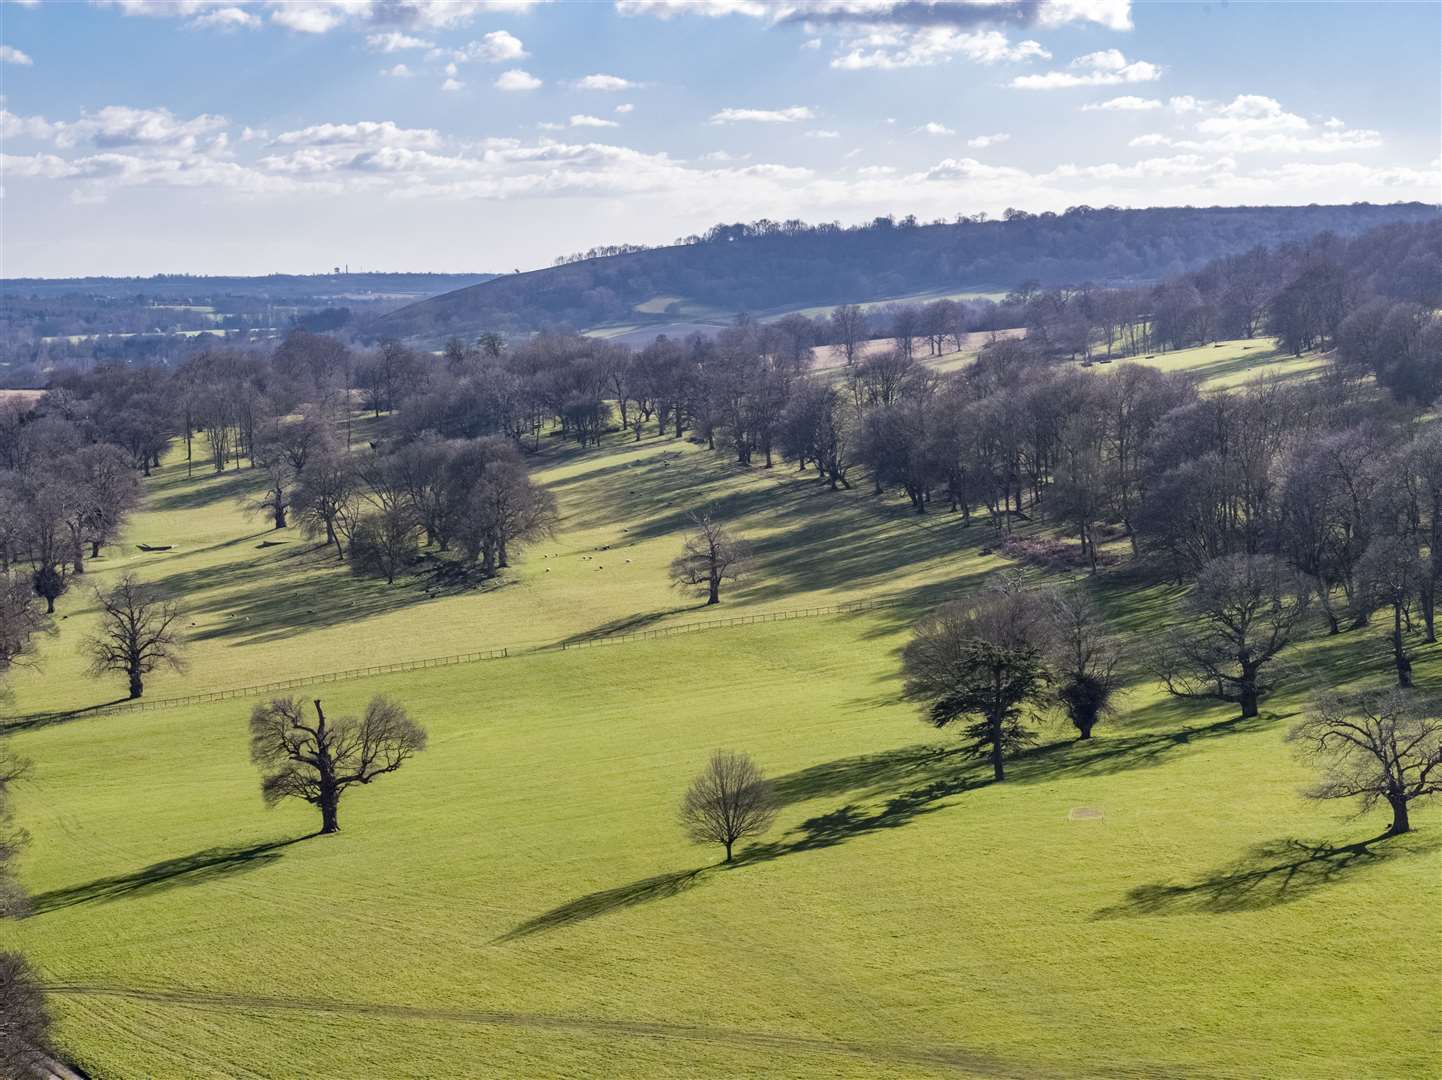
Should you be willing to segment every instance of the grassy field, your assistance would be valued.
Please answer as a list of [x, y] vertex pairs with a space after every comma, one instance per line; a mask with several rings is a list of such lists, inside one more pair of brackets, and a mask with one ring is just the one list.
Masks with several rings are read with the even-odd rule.
[[[133, 567], [188, 598], [192, 671], [156, 676], [147, 693], [158, 697], [498, 644], [542, 643], [860, 598], [893, 599], [885, 608], [343, 682], [319, 689], [330, 711], [358, 708], [378, 691], [399, 697], [430, 730], [431, 747], [399, 773], [346, 796], [340, 835], [318, 839], [309, 807], [263, 808], [246, 750], [247, 700], [104, 718], [72, 713], [117, 698], [122, 686], [83, 677], [74, 647], [93, 617], [83, 592], [61, 598], [59, 634], [42, 645], [46, 667], [16, 680], [14, 747], [37, 763], [17, 809], [34, 842], [20, 862], [37, 913], [0, 933], [32, 956], [52, 986], [63, 1048], [96, 1078], [440, 1076], [621, 1077], [1396, 1077], [1434, 1074], [1442, 1051], [1442, 976], [1433, 960], [1442, 922], [1442, 813], [1424, 809], [1411, 836], [1378, 842], [1386, 818], [1300, 798], [1307, 777], [1281, 739], [1312, 688], [1388, 679], [1386, 648], [1376, 629], [1309, 641], [1260, 719], [1166, 699], [1137, 671], [1121, 714], [1079, 745], [1053, 719], [1000, 786], [899, 699], [898, 652], [916, 615], [1007, 563], [983, 552], [989, 532], [857, 492], [827, 493], [787, 469], [745, 471], [689, 445], [651, 439], [584, 453], [550, 444], [539, 474], [558, 494], [564, 526], [491, 588], [452, 595], [412, 578], [393, 587], [357, 581], [295, 536], [270, 534], [237, 505], [254, 482], [246, 472], [190, 479], [173, 459], [159, 473], [123, 547], [91, 565], [97, 582]], [[785, 809], [773, 830], [728, 869], [681, 837], [673, 812], [688, 779], [715, 746], [749, 750], [778, 781]], [[664, 584], [689, 507], [708, 501], [758, 545], [758, 570], [708, 612]], [[1118, 627], [1140, 641], [1170, 617], [1176, 594], [1115, 575], [1096, 584]], [[1418, 655], [1418, 683], [1442, 688], [1442, 649]]]

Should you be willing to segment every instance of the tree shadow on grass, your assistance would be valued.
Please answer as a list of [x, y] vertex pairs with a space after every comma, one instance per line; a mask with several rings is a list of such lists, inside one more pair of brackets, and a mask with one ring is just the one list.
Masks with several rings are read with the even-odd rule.
[[508, 942], [573, 925], [610, 912], [677, 895], [695, 886], [705, 867], [659, 875], [614, 888], [585, 895], [528, 920], [496, 939], [494, 943]]
[[1123, 902], [1095, 911], [1094, 919], [1195, 914], [1212, 914], [1259, 910], [1298, 900], [1359, 871], [1400, 856], [1414, 856], [1438, 850], [1439, 840], [1431, 839], [1404, 845], [1398, 842], [1401, 838], [1382, 835], [1368, 840], [1341, 845], [1290, 838], [1269, 841], [1252, 847], [1242, 859], [1190, 883], [1150, 883], [1131, 888]]
[[669, 616], [689, 612], [697, 613], [706, 609], [704, 604], [693, 604], [664, 609], [622, 617], [576, 633], [558, 640], [556, 644], [564, 646], [615, 636], [637, 633], [648, 629]]
[[199, 885], [258, 868], [281, 858], [280, 850], [316, 834], [247, 847], [211, 848], [156, 863], [128, 874], [97, 879], [88, 883], [49, 891], [32, 897], [30, 903], [30, 917], [90, 902], [108, 902], [139, 895], [145, 895], [177, 887]]
[[13, 718], [0, 718], [0, 733], [10, 734], [39, 729], [83, 718], [90, 714], [132, 700], [127, 697], [121, 697], [110, 701], [82, 708], [33, 713]]
[[207, 464], [207, 473], [188, 480], [181, 478], [166, 485], [167, 489], [150, 503], [150, 509], [163, 512], [202, 508], [226, 500], [232, 500], [260, 491], [263, 474], [252, 469], [240, 470], [228, 469], [224, 474], [217, 473]]

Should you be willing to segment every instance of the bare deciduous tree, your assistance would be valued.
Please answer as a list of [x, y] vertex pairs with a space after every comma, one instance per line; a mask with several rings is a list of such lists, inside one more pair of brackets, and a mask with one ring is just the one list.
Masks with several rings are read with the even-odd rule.
[[1082, 740], [1090, 739], [1092, 730], [1101, 716], [1109, 712], [1122, 684], [1118, 669], [1120, 656], [1116, 643], [1106, 631], [1101, 610], [1081, 588], [1057, 591], [1050, 599], [1056, 635], [1054, 653], [1058, 684], [1057, 695]]
[[101, 611], [101, 625], [84, 643], [82, 648], [90, 660], [90, 672], [97, 676], [112, 672], [122, 672], [128, 676], [130, 698], [139, 698], [143, 692], [143, 676], [163, 664], [177, 671], [185, 670], [183, 639], [177, 630], [182, 615], [176, 602], [162, 599], [153, 587], [140, 582], [133, 574], [126, 574], [108, 593], [97, 588], [96, 595]]
[[965, 730], [975, 754], [990, 758], [996, 781], [1005, 780], [1004, 758], [1006, 754], [1034, 740], [1023, 723], [1025, 707], [1040, 704], [1051, 676], [1047, 659], [1053, 631], [1045, 601], [1009, 582], [969, 599], [950, 602], [920, 621], [903, 653], [906, 697], [924, 703], [928, 721], [940, 729], [962, 718], [974, 718]]
[[1334, 696], [1317, 701], [1306, 718], [1292, 729], [1287, 738], [1298, 745], [1302, 755], [1320, 766], [1326, 778], [1307, 794], [1319, 799], [1360, 798], [1362, 813], [1385, 801], [1394, 815], [1388, 834], [1401, 834], [1410, 830], [1409, 803], [1442, 793], [1442, 704], [1425, 701], [1412, 692], [1394, 688], [1342, 697]]
[[287, 797], [300, 798], [320, 809], [323, 835], [338, 832], [338, 804], [346, 789], [356, 784], [368, 784], [381, 775], [395, 771], [414, 754], [426, 749], [426, 731], [409, 717], [404, 707], [380, 695], [372, 699], [361, 718], [343, 717], [333, 722], [326, 719], [320, 699], [315, 699], [313, 720], [301, 698], [279, 698], [255, 706], [250, 717], [251, 759], [262, 770], [262, 796], [270, 806]]
[[708, 513], [692, 514], [693, 530], [686, 536], [681, 554], [671, 563], [670, 573], [673, 584], [681, 589], [703, 587], [707, 590], [707, 605], [719, 603], [722, 581], [739, 579], [747, 568], [752, 556], [752, 548], [749, 542], [734, 536]]
[[[39, 1053], [47, 1049], [50, 1020], [36, 976], [22, 956], [16, 953], [0, 951], [0, 1076], [26, 1080], [50, 1077], [50, 1070], [41, 1068]], [[6, 864], [25, 839], [24, 834], [10, 827], [9, 785], [26, 772], [27, 763], [0, 747], [0, 918], [22, 914], [26, 907], [26, 899]]]
[[771, 826], [776, 814], [776, 801], [773, 787], [752, 758], [743, 752], [716, 750], [703, 771], [695, 778], [684, 796], [679, 813], [681, 824], [696, 843], [718, 843], [725, 847], [727, 863], [733, 861], [733, 846], [738, 840], [762, 834]]
[[11, 667], [28, 654], [35, 635], [50, 629], [51, 624], [41, 611], [31, 584], [22, 575], [6, 573], [0, 575], [0, 681]]
[[1262, 671], [1287, 646], [1308, 610], [1312, 586], [1273, 556], [1235, 555], [1210, 560], [1202, 569], [1195, 586], [1183, 602], [1184, 621], [1163, 642], [1153, 658], [1157, 673], [1169, 692], [1178, 697], [1205, 698], [1240, 704], [1242, 718], [1257, 717], [1259, 701], [1269, 688], [1262, 682]]

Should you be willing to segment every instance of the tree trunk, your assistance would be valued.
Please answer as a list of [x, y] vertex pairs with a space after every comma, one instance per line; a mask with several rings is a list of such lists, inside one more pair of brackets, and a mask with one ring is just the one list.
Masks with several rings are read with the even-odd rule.
[[322, 787], [319, 804], [322, 815], [322, 835], [339, 833], [338, 816], [338, 793], [333, 786], [328, 785]]
[[1410, 823], [1407, 802], [1404, 796], [1389, 796], [1389, 803], [1393, 812], [1393, 821], [1389, 831], [1389, 835], [1399, 835], [1410, 831]]
[[100, 557], [101, 549], [101, 542], [98, 540], [91, 540], [91, 559], [96, 559]]
[[137, 666], [131, 668], [128, 673], [129, 679], [129, 698], [136, 699], [141, 697], [143, 692], [143, 685], [142, 676]]
[[1399, 687], [1404, 689], [1412, 687], [1412, 665], [1407, 655], [1403, 636], [1402, 623], [1402, 610], [1400, 606], [1394, 604], [1394, 626], [1391, 637]]
[[1258, 714], [1259, 694], [1256, 681], [1256, 672], [1247, 665], [1243, 665], [1243, 670], [1240, 682], [1239, 699], [1242, 718], [1255, 718]]
[[1000, 782], [1005, 781], [1005, 772], [1003, 756], [1001, 722], [992, 719], [990, 733], [991, 751], [990, 755], [995, 781]]
[[713, 605], [719, 603], [719, 587], [720, 583], [719, 578], [712, 577], [708, 583], [708, 594], [707, 605]]
[[733, 860], [733, 841], [727, 840], [725, 843], [726, 853], [725, 862], [730, 864]]

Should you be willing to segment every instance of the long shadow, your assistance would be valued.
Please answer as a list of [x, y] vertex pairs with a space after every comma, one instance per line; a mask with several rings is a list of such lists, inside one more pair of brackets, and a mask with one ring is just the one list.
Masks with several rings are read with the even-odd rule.
[[704, 605], [688, 605], [627, 616], [606, 622], [590, 629], [581, 631], [559, 640], [556, 644], [569, 645], [614, 636], [639, 632], [672, 615], [687, 612], [698, 612], [704, 610]]
[[51, 711], [27, 714], [13, 718], [0, 718], [0, 732], [11, 734], [48, 727], [83, 718], [92, 713], [131, 700], [123, 697], [107, 702], [76, 709]]
[[232, 500], [253, 491], [258, 491], [262, 474], [258, 471], [247, 469], [237, 470], [229, 469], [223, 474], [214, 473], [207, 463], [208, 472], [186, 481], [181, 489], [158, 494], [150, 504], [150, 509], [161, 511], [172, 511], [202, 508], [221, 501]]
[[258, 868], [281, 858], [280, 850], [316, 834], [242, 848], [211, 848], [156, 863], [128, 874], [97, 879], [83, 884], [49, 891], [31, 898], [29, 917], [90, 902], [109, 902], [139, 895], [145, 895], [177, 887], [199, 885]]
[[592, 893], [571, 901], [524, 922], [497, 939], [493, 943], [507, 942], [573, 925], [614, 911], [677, 895], [695, 886], [705, 867], [654, 876], [611, 889]]
[[1257, 844], [1238, 862], [1190, 883], [1178, 884], [1167, 882], [1144, 884], [1131, 889], [1123, 902], [1095, 911], [1094, 919], [1222, 913], [1258, 910], [1297, 900], [1355, 873], [1397, 857], [1413, 856], [1435, 851], [1442, 842], [1435, 839], [1403, 846], [1397, 837], [1384, 835], [1364, 841], [1342, 845], [1288, 838]]

